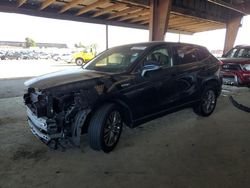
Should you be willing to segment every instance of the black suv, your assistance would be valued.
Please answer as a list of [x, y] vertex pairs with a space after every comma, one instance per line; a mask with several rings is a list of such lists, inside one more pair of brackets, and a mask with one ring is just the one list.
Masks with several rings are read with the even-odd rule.
[[131, 44], [113, 48], [102, 53], [81, 68], [48, 74], [30, 80], [24, 83], [28, 88], [27, 92], [24, 96], [24, 100], [27, 107], [28, 123], [33, 133], [43, 141], [49, 145], [54, 147], [58, 144], [65, 146], [65, 143], [72, 143], [79, 146], [80, 142], [80, 135], [87, 132], [89, 144], [94, 150], [102, 150], [109, 153], [117, 144], [124, 124], [132, 128], [139, 124], [185, 107], [192, 107], [197, 114], [203, 116], [209, 116], [215, 109], [217, 98], [220, 94], [221, 90], [221, 80], [219, 76], [219, 61], [203, 47], [195, 45], [178, 43], [154, 42]]

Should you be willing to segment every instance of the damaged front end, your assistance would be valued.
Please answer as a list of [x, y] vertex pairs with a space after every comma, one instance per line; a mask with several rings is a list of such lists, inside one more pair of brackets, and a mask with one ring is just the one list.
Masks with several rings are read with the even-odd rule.
[[[50, 147], [56, 150], [60, 146], [63, 148], [71, 146], [80, 146], [80, 138], [82, 127], [88, 114], [90, 111], [88, 104], [83, 102], [82, 97], [88, 91], [84, 91], [76, 93], [72, 93], [56, 96], [52, 95], [49, 91], [40, 91], [33, 88], [29, 88], [27, 93], [24, 96], [24, 101], [27, 108], [27, 117], [28, 124], [33, 134]], [[81, 124], [75, 124], [75, 118], [77, 113], [81, 113], [82, 119]]]

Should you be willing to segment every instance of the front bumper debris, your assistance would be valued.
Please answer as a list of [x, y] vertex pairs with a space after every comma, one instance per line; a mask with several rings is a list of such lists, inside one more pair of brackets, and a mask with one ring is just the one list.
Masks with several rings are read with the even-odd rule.
[[[30, 128], [32, 133], [41, 140], [46, 143], [49, 143], [51, 140], [60, 138], [62, 137], [62, 133], [58, 133], [50, 134], [48, 130], [51, 125], [47, 123], [49, 121], [47, 121], [48, 119], [44, 117], [39, 118], [28, 108], [27, 107], [28, 123], [28, 124]], [[57, 125], [53, 125], [51, 126], [55, 126]]]
[[48, 142], [52, 139], [51, 138], [47, 133], [47, 125], [46, 120], [48, 119], [42, 118], [37, 118], [29, 108], [27, 108], [28, 124], [30, 128], [32, 133], [37, 137], [43, 141]]

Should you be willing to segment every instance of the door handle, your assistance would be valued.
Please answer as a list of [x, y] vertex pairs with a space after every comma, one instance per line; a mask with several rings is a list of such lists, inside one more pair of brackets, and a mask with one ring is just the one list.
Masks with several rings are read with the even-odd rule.
[[120, 87], [127, 87], [131, 84], [129, 83], [125, 83], [120, 85], [122, 86]]

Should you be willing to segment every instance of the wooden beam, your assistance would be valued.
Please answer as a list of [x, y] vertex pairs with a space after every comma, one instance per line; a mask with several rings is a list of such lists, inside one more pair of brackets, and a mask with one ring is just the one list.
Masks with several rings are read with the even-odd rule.
[[89, 11], [97, 8], [97, 7], [107, 3], [111, 1], [108, 0], [99, 0], [91, 4], [84, 7], [85, 8], [80, 9], [76, 15], [77, 16], [79, 16]]
[[185, 17], [181, 16], [170, 16], [169, 23], [170, 21], [173, 22], [177, 22], [189, 19], [189, 20], [194, 18]]
[[130, 21], [129, 22], [133, 23], [141, 21], [139, 22], [144, 21], [146, 20], [149, 21], [149, 16], [140, 16], [136, 18], [135, 18]]
[[39, 9], [39, 10], [43, 10], [44, 9], [56, 1], [57, 0], [44, 0]]
[[207, 28], [213, 28], [219, 26], [208, 22], [206, 23], [193, 23], [183, 27], [183, 28], [192, 29]]
[[149, 23], [149, 20], [145, 20], [145, 21], [140, 22], [140, 24], [144, 25]]
[[205, 23], [205, 24], [209, 22], [210, 21], [201, 21], [203, 22], [196, 20], [198, 21], [194, 20], [190, 20], [186, 19], [185, 20], [173, 23], [169, 22], [169, 25], [178, 27], [178, 26], [182, 27], [189, 26], [191, 24], [196, 24]]
[[237, 17], [233, 19], [228, 22], [226, 27], [227, 27], [226, 31], [226, 35], [225, 40], [223, 53], [225, 54], [227, 52], [234, 46], [235, 40], [237, 36], [238, 30], [241, 25], [241, 21], [242, 17]]
[[187, 30], [183, 30], [183, 27], [182, 29], [178, 28], [177, 29], [169, 27], [168, 30], [169, 32], [174, 33], [180, 34], [191, 35], [195, 33], [195, 31]]
[[23, 4], [27, 2], [27, 0], [18, 0], [18, 7], [22, 6]]
[[149, 0], [116, 0], [122, 2], [129, 4], [133, 6], [139, 6], [145, 8], [149, 8], [148, 1]]
[[122, 21], [134, 18], [140, 16], [145, 15], [149, 15], [150, 14], [149, 9], [143, 9], [143, 10], [132, 13], [127, 15], [120, 18], [119, 21]]
[[126, 7], [126, 5], [124, 4], [114, 4], [101, 10], [95, 13], [92, 17], [97, 17], [106, 13], [112, 12], [112, 11], [117, 9]]
[[150, 0], [150, 21], [149, 28], [150, 32], [149, 39], [151, 41], [163, 41], [168, 28], [168, 24], [170, 15], [170, 12], [172, 4], [172, 0]]
[[[47, 18], [57, 19], [74, 21], [90, 23], [101, 24], [106, 24], [116, 26], [133, 28], [142, 29], [146, 29], [148, 28], [143, 25], [136, 24], [124, 22], [119, 22], [111, 20], [91, 18], [90, 16], [75, 16], [71, 11], [67, 14], [57, 14], [59, 13], [53, 11], [54, 8], [50, 7], [44, 11], [40, 11], [36, 10], [41, 6], [36, 6], [29, 9], [32, 6], [29, 4], [23, 8], [17, 8], [17, 1], [9, 1], [3, 2], [0, 0], [0, 12], [8, 12], [27, 15], [40, 17]], [[108, 5], [106, 3], [103, 7]], [[57, 9], [58, 12], [61, 9]], [[90, 2], [90, 0], [87, 1]]]
[[72, 1], [64, 5], [60, 11], [58, 12], [61, 13], [62, 13], [68, 10], [81, 3], [83, 3], [87, 0], [72, 0]]
[[183, 19], [179, 19], [174, 21], [170, 19], [169, 21], [169, 25], [175, 26], [176, 24], [178, 26], [184, 24], [191, 22], [192, 22], [194, 21], [186, 18], [181, 18]]
[[200, 27], [192, 28], [188, 29], [190, 28], [187, 28], [187, 32], [189, 29], [190, 33], [192, 31], [194, 33], [200, 32], [213, 30], [217, 29], [221, 29], [225, 27], [221, 26], [205, 26], [207, 27], [203, 26], [205, 27]]
[[106, 19], [111, 19], [119, 17], [125, 15], [129, 13], [131, 13], [141, 10], [141, 8], [139, 7], [130, 7], [122, 11], [115, 13], [114, 13], [110, 16]]

